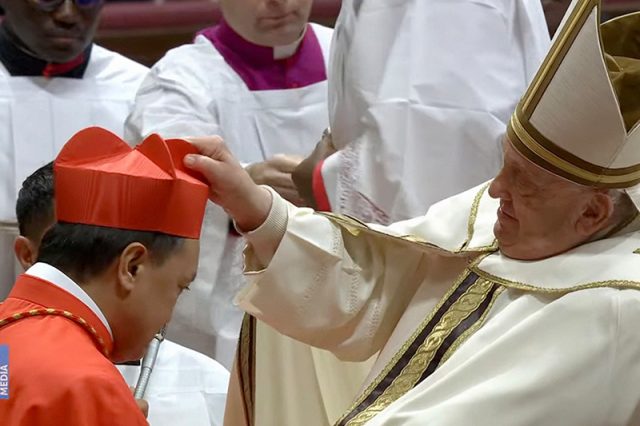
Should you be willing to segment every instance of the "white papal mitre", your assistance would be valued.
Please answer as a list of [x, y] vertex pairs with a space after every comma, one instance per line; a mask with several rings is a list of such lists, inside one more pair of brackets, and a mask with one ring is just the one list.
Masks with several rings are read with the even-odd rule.
[[536, 76], [516, 108], [508, 127], [508, 135], [514, 147], [528, 159], [553, 173], [580, 184], [594, 187], [626, 189], [636, 205], [640, 206], [640, 133], [638, 122], [640, 117], [640, 12], [616, 18], [600, 25], [600, 0], [574, 0], [571, 5]]

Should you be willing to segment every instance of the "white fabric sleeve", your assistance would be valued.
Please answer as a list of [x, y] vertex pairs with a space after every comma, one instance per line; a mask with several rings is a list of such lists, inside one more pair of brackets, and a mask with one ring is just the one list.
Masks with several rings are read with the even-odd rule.
[[270, 192], [272, 197], [272, 203], [271, 208], [266, 220], [257, 228], [251, 232], [243, 233], [240, 229], [236, 228], [247, 240], [250, 245], [255, 256], [248, 259], [256, 259], [258, 263], [254, 263], [248, 268], [253, 269], [261, 269], [269, 264], [280, 242], [286, 231], [288, 214], [287, 207], [287, 202], [278, 195], [276, 191], [267, 186], [261, 186]]
[[[265, 224], [246, 237], [250, 243], [245, 251], [245, 274], [248, 284], [238, 295], [236, 300], [240, 307], [280, 332], [310, 345], [329, 350], [342, 359], [352, 361], [366, 360], [384, 345], [422, 280], [420, 273], [423, 257], [422, 252], [407, 249], [407, 245], [390, 239], [368, 234], [357, 237], [337, 226], [324, 216], [314, 213], [311, 209], [294, 207], [273, 192], [272, 210]], [[403, 224], [395, 224], [393, 231], [402, 233]], [[397, 291], [400, 284], [403, 291]]]
[[182, 64], [174, 64], [170, 57], [166, 57], [152, 68], [137, 93], [133, 109], [125, 124], [125, 139], [131, 143], [137, 143], [151, 133], [159, 133], [163, 138], [194, 136], [207, 136], [220, 134], [219, 124], [215, 116], [209, 112], [208, 107], [210, 101], [206, 95], [208, 91], [204, 83], [195, 78], [191, 78]]

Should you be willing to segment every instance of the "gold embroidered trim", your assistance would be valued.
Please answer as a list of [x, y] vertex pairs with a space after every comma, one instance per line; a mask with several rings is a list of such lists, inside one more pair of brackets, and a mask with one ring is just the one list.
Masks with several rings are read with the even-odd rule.
[[489, 254], [498, 250], [498, 243], [497, 239], [494, 239], [493, 243], [491, 245], [476, 247], [473, 248], [468, 251], [475, 252], [490, 252]]
[[433, 309], [429, 315], [423, 320], [401, 348], [396, 353], [379, 374], [369, 385], [356, 400], [343, 416], [335, 423], [338, 424], [343, 421], [346, 417], [368, 398], [375, 389], [389, 373], [402, 357], [427, 324], [432, 320], [435, 315], [454, 292], [470, 273], [466, 268], [457, 278], [452, 286]]
[[347, 231], [352, 235], [357, 237], [363, 230], [368, 231], [375, 232], [369, 228], [369, 226], [355, 218], [347, 215], [339, 215], [329, 212], [317, 212], [315, 213], [324, 216]]
[[70, 312], [51, 308], [47, 308], [45, 309], [34, 309], [24, 312], [16, 313], [4, 319], [0, 320], [0, 328], [26, 318], [38, 316], [59, 316], [70, 320], [79, 325], [89, 333], [93, 339], [98, 345], [103, 354], [108, 358], [109, 356], [109, 351], [103, 339], [98, 334], [95, 328], [87, 323], [87, 321], [80, 317]]
[[483, 186], [474, 198], [471, 209], [468, 221], [467, 230], [467, 239], [461, 248], [461, 252], [470, 244], [473, 238], [475, 230], [475, 224], [477, 217], [479, 206], [483, 197], [491, 182], [489, 182]]
[[489, 313], [490, 313], [496, 300], [504, 291], [506, 287], [499, 287], [495, 291], [489, 304], [486, 309], [483, 313], [481, 317], [468, 329], [464, 333], [460, 335], [447, 351], [440, 362], [438, 367], [444, 364], [450, 357], [453, 353], [457, 351], [460, 346], [473, 334], [483, 326]]
[[530, 284], [508, 280], [491, 274], [481, 269], [476, 265], [472, 265], [470, 269], [484, 279], [494, 282], [508, 288], [526, 291], [532, 291], [545, 294], [562, 294], [582, 290], [607, 287], [614, 288], [627, 288], [640, 289], [640, 282], [628, 280], [612, 280], [598, 281], [587, 283], [565, 288], [546, 288]]
[[255, 326], [255, 318], [246, 313], [243, 318], [237, 352], [239, 373], [241, 378], [241, 382], [243, 398], [243, 403], [246, 417], [250, 425], [254, 424], [254, 391], [253, 387], [254, 379], [252, 375], [253, 368], [249, 365], [255, 360], [255, 348], [254, 335], [253, 331]]
[[[554, 172], [575, 181], [588, 185], [592, 185], [596, 184], [603, 187], [627, 187], [636, 182], [640, 179], [640, 169], [623, 174], [613, 174], [617, 170], [604, 167], [600, 167], [597, 172], [587, 170], [583, 167], [578, 166], [568, 159], [566, 159], [548, 149], [544, 144], [554, 144], [550, 141], [544, 141], [538, 140], [531, 136], [520, 121], [518, 114], [512, 115], [508, 132], [511, 140], [520, 153], [524, 155], [530, 160], [544, 168], [549, 168], [542, 162], [544, 162], [554, 167]], [[522, 149], [519, 145], [520, 142], [532, 155]]]
[[465, 252], [479, 252], [494, 251], [498, 249], [497, 239], [493, 240], [492, 244], [484, 246], [468, 248], [474, 235], [477, 217], [480, 204], [484, 195], [490, 184], [490, 181], [478, 191], [473, 200], [467, 225], [467, 239], [463, 243], [459, 250], [452, 251], [443, 249], [427, 241], [423, 238], [416, 235], [411, 235], [395, 236], [373, 229], [363, 222], [353, 217], [346, 215], [339, 215], [328, 212], [316, 212], [316, 214], [322, 215], [354, 236], [357, 237], [363, 232], [399, 242], [406, 242], [419, 246], [423, 249], [430, 248], [444, 251], [448, 253], [459, 254]]
[[526, 92], [518, 107], [527, 113], [527, 119], [529, 119], [533, 111], [549, 84], [577, 36], [582, 25], [588, 17], [587, 10], [591, 10], [595, 7], [599, 11], [599, 0], [589, 0], [574, 9], [566, 24], [562, 29], [556, 40], [551, 47], [549, 53], [543, 62]]
[[426, 339], [421, 345], [416, 353], [402, 371], [374, 402], [347, 423], [348, 426], [362, 426], [415, 386], [419, 381], [426, 369], [432, 361], [437, 351], [442, 345], [444, 341], [457, 326], [481, 305], [494, 285], [492, 282], [482, 279], [477, 279], [467, 290], [463, 295], [458, 298], [442, 317]]

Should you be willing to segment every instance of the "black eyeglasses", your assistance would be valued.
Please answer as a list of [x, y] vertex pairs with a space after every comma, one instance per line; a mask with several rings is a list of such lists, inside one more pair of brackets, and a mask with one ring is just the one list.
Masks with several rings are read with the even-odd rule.
[[[28, 1], [41, 10], [45, 12], [51, 12], [55, 10], [63, 4], [67, 0], [30, 0]], [[98, 7], [104, 3], [104, 0], [73, 0], [73, 1], [77, 7], [84, 10], [93, 9]]]

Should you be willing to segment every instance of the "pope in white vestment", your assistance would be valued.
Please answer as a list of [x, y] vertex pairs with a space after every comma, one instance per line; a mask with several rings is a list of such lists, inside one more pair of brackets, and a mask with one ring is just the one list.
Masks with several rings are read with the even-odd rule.
[[532, 78], [549, 45], [549, 36], [540, 0], [344, 0], [336, 27], [330, 74], [330, 118], [332, 142], [338, 151], [316, 166], [313, 188], [316, 204], [320, 210], [352, 215], [364, 221], [386, 224], [424, 214], [431, 204], [485, 181], [495, 175], [501, 165], [501, 142], [508, 119], [522, 93]]
[[505, 161], [500, 173], [490, 182], [436, 204], [424, 216], [389, 226], [368, 225], [351, 218], [293, 207], [273, 192], [255, 186], [214, 139], [198, 145], [214, 159], [190, 155], [185, 163], [207, 176], [217, 203], [225, 207], [249, 241], [244, 264], [249, 285], [237, 296], [241, 307], [282, 333], [330, 351], [347, 360], [362, 360], [381, 351], [359, 397], [336, 424], [341, 425], [632, 425], [640, 423], [640, 338], [636, 330], [640, 317], [639, 221], [640, 189], [640, 104], [637, 96], [640, 56], [640, 12], [618, 18], [601, 26], [599, 0], [574, 0], [547, 56], [511, 118], [504, 147]]

